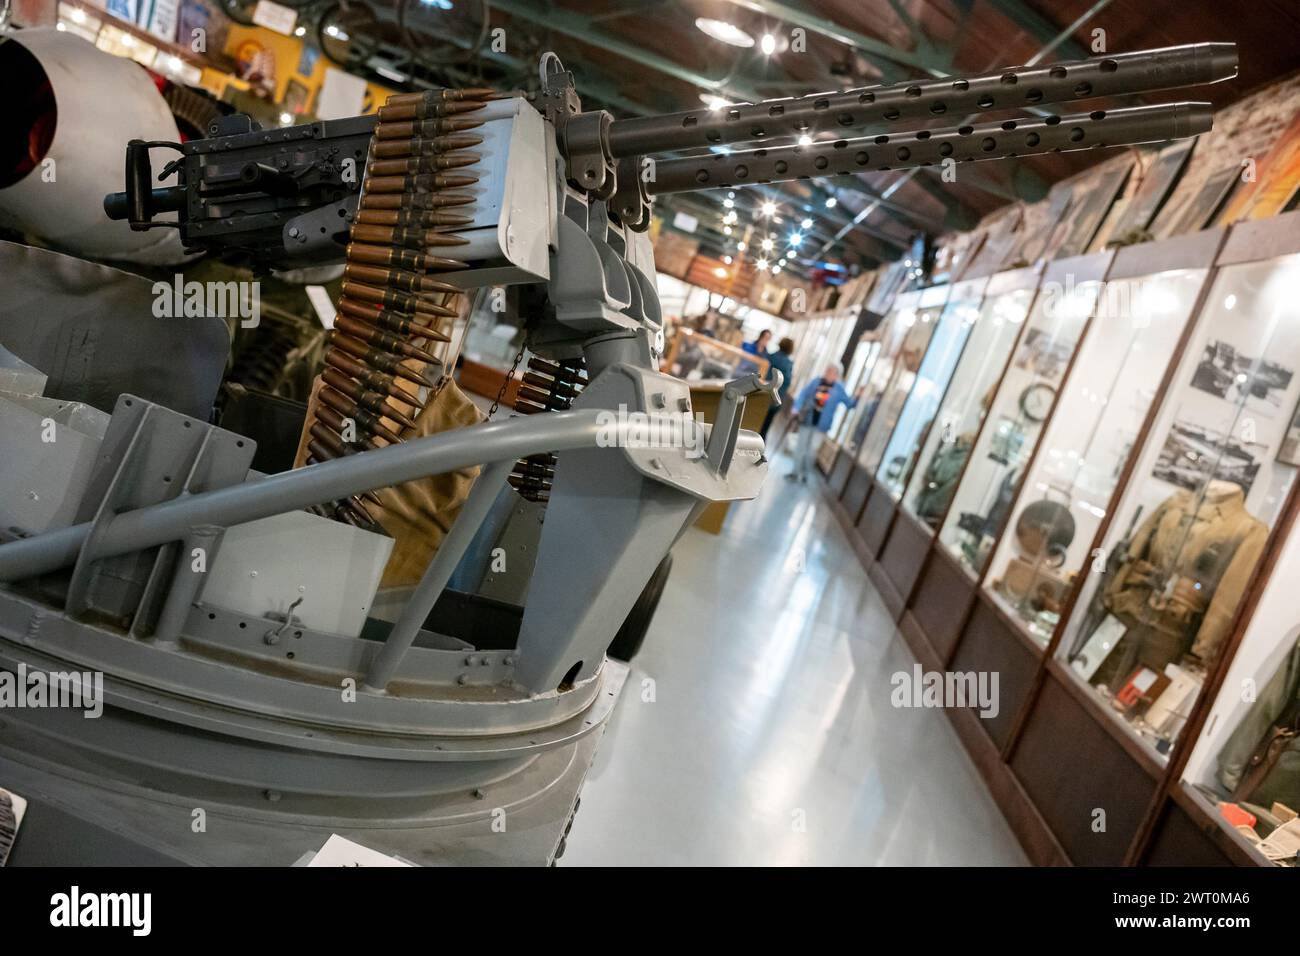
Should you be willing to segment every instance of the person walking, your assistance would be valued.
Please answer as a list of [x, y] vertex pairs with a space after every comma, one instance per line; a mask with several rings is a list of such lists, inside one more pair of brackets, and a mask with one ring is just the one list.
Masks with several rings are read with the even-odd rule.
[[[790, 337], [783, 337], [778, 344], [778, 350], [768, 355], [769, 363], [768, 381], [771, 379], [771, 370], [778, 370], [782, 375], [782, 382], [777, 393], [781, 405], [786, 406], [793, 373], [793, 354], [795, 343]], [[775, 402], [769, 407], [759, 433], [766, 439], [768, 431], [778, 412], [778, 406]]]
[[837, 410], [842, 406], [851, 409], [857, 405], [858, 396], [850, 396], [840, 381], [841, 370], [837, 363], [827, 365], [821, 377], [811, 382], [799, 393], [791, 407], [791, 414], [798, 431], [795, 467], [785, 476], [787, 480], [807, 483], [812, 464], [824, 438], [834, 423]]

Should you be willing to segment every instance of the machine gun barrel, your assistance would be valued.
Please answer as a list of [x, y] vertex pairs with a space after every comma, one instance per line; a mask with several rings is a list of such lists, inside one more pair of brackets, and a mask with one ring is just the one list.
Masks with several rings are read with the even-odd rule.
[[905, 123], [998, 110], [1025, 109], [1042, 105], [1214, 83], [1237, 76], [1237, 55], [1235, 43], [1212, 42], [1109, 55], [1039, 67], [1010, 67], [977, 76], [901, 83], [736, 105], [714, 110], [706, 109], [614, 121], [608, 132], [609, 148], [616, 158], [831, 131], [842, 134], [849, 130], [887, 132]]
[[1209, 103], [1186, 102], [1062, 116], [1036, 117], [937, 130], [925, 130], [893, 136], [886, 135], [731, 153], [662, 160], [656, 164], [654, 179], [646, 184], [650, 195], [705, 189], [925, 166], [940, 165], [947, 159], [962, 162], [1171, 140], [1200, 134], [1212, 128], [1212, 109]]

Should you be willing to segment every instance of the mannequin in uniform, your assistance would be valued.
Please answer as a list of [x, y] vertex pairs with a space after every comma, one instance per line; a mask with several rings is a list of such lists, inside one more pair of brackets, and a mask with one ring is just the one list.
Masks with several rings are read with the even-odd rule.
[[1139, 663], [1161, 674], [1165, 666], [1188, 653], [1208, 670], [1217, 659], [1249, 579], [1263, 551], [1268, 535], [1267, 527], [1246, 511], [1244, 494], [1239, 484], [1211, 479], [1200, 496], [1185, 490], [1177, 491], [1157, 507], [1136, 532], [1123, 564], [1104, 586], [1103, 606], [1126, 626], [1127, 631], [1093, 677], [1093, 683], [1108, 683], [1114, 690]]

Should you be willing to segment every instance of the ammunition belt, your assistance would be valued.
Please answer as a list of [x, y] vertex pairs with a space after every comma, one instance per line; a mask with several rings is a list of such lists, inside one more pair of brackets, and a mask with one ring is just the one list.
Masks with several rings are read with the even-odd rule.
[[[475, 197], [464, 189], [477, 182], [478, 147], [483, 137], [470, 132], [484, 123], [476, 115], [496, 93], [489, 89], [448, 89], [390, 96], [380, 111], [371, 142], [356, 217], [351, 226], [341, 298], [308, 430], [308, 464], [400, 442], [422, 408], [433, 401], [447, 382], [454, 362], [448, 353], [450, 324], [459, 314], [461, 290], [441, 277], [467, 265], [455, 257], [455, 248], [468, 242], [453, 231], [472, 222], [458, 207], [469, 206]], [[312, 510], [362, 527], [377, 524], [365, 502], [383, 505], [373, 491]]]

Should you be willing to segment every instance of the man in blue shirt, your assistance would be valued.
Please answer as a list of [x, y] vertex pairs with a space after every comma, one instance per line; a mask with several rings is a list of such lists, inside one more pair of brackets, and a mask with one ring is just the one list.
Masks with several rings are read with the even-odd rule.
[[[778, 395], [782, 406], [787, 404], [793, 372], [793, 361], [792, 356], [795, 344], [791, 338], [785, 337], [780, 340], [777, 351], [768, 356], [770, 367], [767, 378], [770, 382], [772, 375], [771, 369], [779, 370], [782, 375], [782, 383], [778, 390]], [[761, 435], [766, 438], [769, 428], [777, 413], [779, 407], [773, 403], [769, 408], [760, 431]]]
[[801, 390], [791, 407], [791, 413], [798, 427], [798, 439], [795, 468], [785, 476], [787, 480], [797, 480], [806, 483], [818, 449], [835, 421], [836, 413], [841, 406], [851, 409], [856, 406], [858, 396], [849, 396], [839, 379], [841, 374], [838, 364], [828, 364], [822, 376], [812, 381]]

